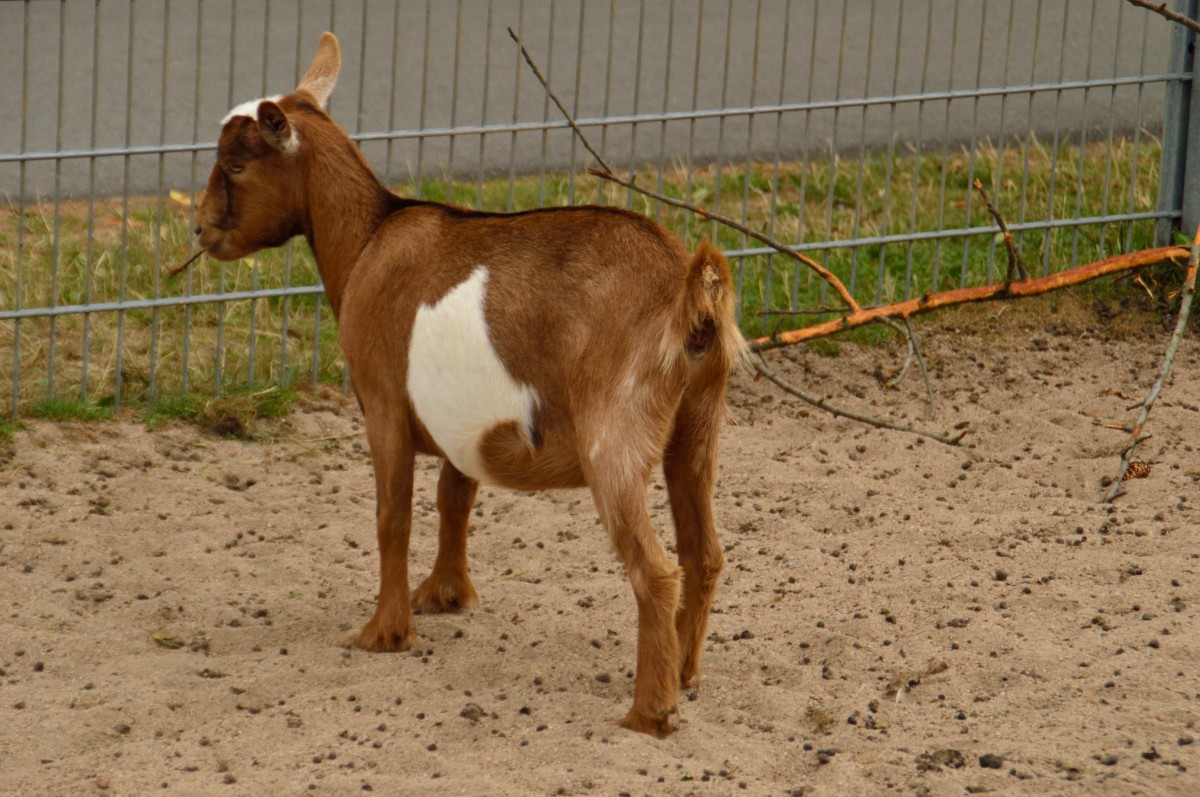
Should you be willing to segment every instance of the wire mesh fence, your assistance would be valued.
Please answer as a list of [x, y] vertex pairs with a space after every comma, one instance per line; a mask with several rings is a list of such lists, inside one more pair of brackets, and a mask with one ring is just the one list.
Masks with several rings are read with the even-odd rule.
[[291, 90], [326, 28], [341, 38], [344, 66], [328, 110], [356, 140], [381, 177], [402, 194], [500, 211], [576, 203], [614, 204], [651, 214], [691, 243], [715, 239], [735, 262], [742, 329], [757, 336], [827, 306], [824, 283], [745, 237], [587, 176], [585, 152], [526, 68], [504, 29], [518, 29], [559, 95], [609, 163], [638, 173], [640, 183], [728, 215], [826, 261], [864, 306], [935, 290], [995, 281], [998, 251], [993, 223], [970, 184], [981, 179], [1007, 216], [1026, 260], [1043, 273], [1151, 244], [1156, 227], [1177, 222], [1182, 201], [1160, 197], [1161, 134], [1171, 95], [1191, 83], [1170, 25], [1124, 3], [1048, 0], [977, 4], [938, 0], [665, 0], [455, 0], [265, 0], [26, 2], [0, 4], [0, 70], [13, 77], [0, 90], [0, 189], [8, 200], [0, 216], [0, 384], [12, 414], [66, 402], [113, 407], [277, 382], [346, 383], [334, 327], [310, 252], [301, 240], [232, 264], [201, 260], [177, 281], [165, 273], [191, 255], [195, 204], [212, 162], [219, 119], [242, 100]]

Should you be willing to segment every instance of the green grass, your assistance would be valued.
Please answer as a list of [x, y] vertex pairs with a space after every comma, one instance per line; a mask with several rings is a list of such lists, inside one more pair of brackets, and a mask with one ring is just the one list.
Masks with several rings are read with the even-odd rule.
[[[1159, 143], [1143, 132], [1136, 147], [1131, 138], [1080, 147], [1061, 145], [1055, 153], [1035, 139], [1002, 147], [983, 142], [972, 157], [965, 149], [915, 155], [904, 148], [854, 157], [714, 168], [643, 170], [639, 182], [732, 217], [785, 242], [820, 242], [931, 232], [992, 224], [970, 180], [980, 178], [1010, 223], [1153, 210], [1158, 186]], [[327, 303], [315, 295], [163, 309], [67, 316], [0, 323], [0, 395], [11, 397], [15, 365], [21, 370], [16, 404], [23, 413], [80, 417], [119, 405], [143, 408], [147, 420], [200, 415], [206, 397], [249, 395], [267, 385], [341, 384], [343, 374], [335, 324]], [[164, 273], [190, 256], [193, 209], [171, 198], [47, 202], [0, 210], [0, 308], [33, 307], [279, 287], [317, 283], [316, 266], [303, 240], [228, 265], [202, 258], [182, 277], [168, 281]], [[921, 293], [1002, 280], [1005, 252], [990, 235], [812, 251], [849, 286], [860, 304], [881, 304]], [[395, 187], [399, 193], [494, 210], [591, 203], [617, 205], [652, 215], [693, 246], [706, 237], [728, 250], [759, 248], [740, 234], [584, 174], [456, 182], [432, 178]], [[830, 316], [785, 314], [835, 304], [836, 297], [814, 274], [784, 256], [773, 254], [734, 258], [741, 325], [750, 337], [824, 320]], [[1153, 222], [1020, 232], [1016, 241], [1035, 275], [1152, 244]], [[865, 343], [889, 338], [891, 331], [873, 327], [854, 336]], [[13, 362], [18, 335], [20, 358]]]

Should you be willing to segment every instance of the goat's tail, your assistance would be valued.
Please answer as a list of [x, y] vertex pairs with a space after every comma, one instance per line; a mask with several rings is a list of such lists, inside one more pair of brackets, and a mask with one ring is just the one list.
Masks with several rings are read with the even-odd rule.
[[737, 324], [735, 312], [735, 295], [729, 263], [720, 251], [706, 240], [697, 249], [688, 267], [684, 304], [688, 333], [685, 344], [688, 357], [693, 362], [716, 358], [726, 371], [748, 359], [749, 350]]

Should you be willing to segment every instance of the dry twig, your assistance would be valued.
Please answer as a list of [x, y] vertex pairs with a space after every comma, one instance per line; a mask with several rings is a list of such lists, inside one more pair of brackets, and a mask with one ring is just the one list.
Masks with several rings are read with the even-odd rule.
[[1152, 3], [1147, 0], [1127, 0], [1133, 5], [1158, 14], [1171, 21], [1180, 24], [1189, 28], [1196, 32], [1200, 32], [1200, 23], [1190, 18], [1169, 10], [1166, 2], [1156, 3]]
[[1011, 284], [1015, 278], [1015, 274], [1019, 275], [1021, 280], [1028, 280], [1030, 276], [1021, 256], [1014, 243], [1013, 238], [1001, 213], [997, 210], [982, 183], [979, 179], [974, 179], [974, 186], [984, 199], [986, 208], [996, 221], [1003, 236], [1008, 256], [1008, 263], [1007, 282]]
[[947, 445], [957, 446], [968, 432], [965, 428], [956, 435], [948, 435], [881, 419], [834, 405], [820, 397], [789, 385], [774, 374], [766, 365], [760, 353], [759, 362], [755, 364], [756, 376], [761, 375], [785, 392], [837, 417], [845, 417], [880, 428], [912, 433], [933, 439]]
[[508, 28], [509, 34], [519, 48], [524, 58], [547, 93], [559, 109], [574, 132], [602, 168], [589, 168], [589, 174], [622, 186], [668, 205], [688, 210], [707, 219], [734, 229], [804, 264], [814, 271], [835, 290], [851, 312], [857, 312], [861, 309], [846, 287], [837, 277], [816, 261], [762, 233], [749, 228], [733, 219], [707, 210], [688, 202], [637, 185], [634, 178], [625, 179], [617, 176], [591, 145], [571, 115], [550, 87], [525, 47], [521, 39], [512, 29]]
[[929, 418], [935, 418], [937, 413], [936, 397], [930, 381], [926, 364], [911, 323], [908, 318], [902, 318], [903, 325], [897, 323], [891, 319], [882, 319], [882, 321], [905, 337], [907, 344], [907, 351], [904, 363], [898, 373], [884, 382], [885, 387], [896, 388], [904, 379], [913, 361], [917, 362], [922, 376], [929, 402]]
[[1200, 227], [1193, 238], [1186, 275], [1180, 293], [1181, 306], [1175, 329], [1170, 339], [1156, 380], [1146, 397], [1140, 404], [1141, 408], [1138, 418], [1131, 430], [1129, 442], [1123, 448], [1117, 474], [1105, 497], [1105, 501], [1112, 501], [1124, 492], [1124, 479], [1130, 465], [1130, 458], [1134, 449], [1143, 438], [1141, 433], [1148, 416], [1160, 393], [1171, 370], [1174, 358], [1187, 326], [1195, 291], [1198, 267], [1200, 263]]

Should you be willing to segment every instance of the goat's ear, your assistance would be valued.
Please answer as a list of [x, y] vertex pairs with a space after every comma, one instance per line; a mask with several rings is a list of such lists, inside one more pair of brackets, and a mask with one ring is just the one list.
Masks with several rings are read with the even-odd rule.
[[337, 39], [331, 32], [325, 32], [321, 36], [313, 62], [298, 86], [297, 91], [306, 91], [314, 97], [322, 108], [326, 107], [327, 100], [335, 86], [340, 68], [340, 50]]
[[284, 111], [274, 101], [264, 100], [259, 103], [257, 111], [257, 122], [260, 134], [269, 146], [282, 152], [293, 152], [297, 144], [295, 133]]

